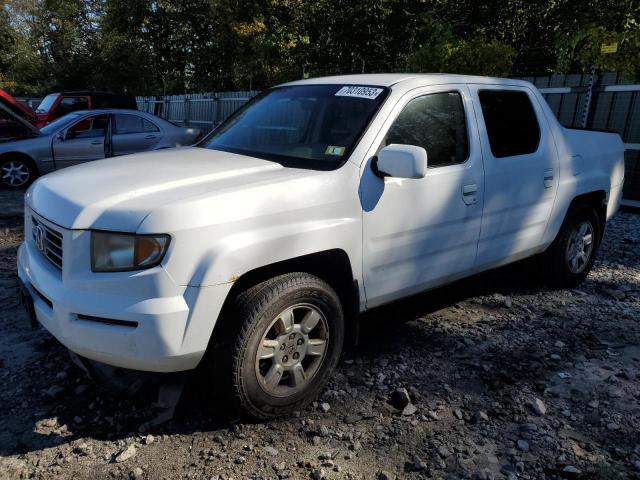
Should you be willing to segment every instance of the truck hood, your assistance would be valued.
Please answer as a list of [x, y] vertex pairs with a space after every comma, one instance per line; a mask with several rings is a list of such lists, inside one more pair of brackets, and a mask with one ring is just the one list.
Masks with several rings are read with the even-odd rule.
[[[153, 211], [167, 205], [176, 206], [190, 198], [206, 196], [215, 196], [221, 193], [269, 185], [308, 175], [318, 175], [318, 171], [286, 168], [277, 163], [242, 155], [193, 147], [184, 147], [119, 157], [96, 161], [55, 172], [38, 179], [25, 194], [25, 203], [34, 211], [55, 224], [68, 229], [95, 229], [130, 232], [135, 232], [147, 215]], [[220, 205], [224, 209], [231, 209], [232, 205]]]

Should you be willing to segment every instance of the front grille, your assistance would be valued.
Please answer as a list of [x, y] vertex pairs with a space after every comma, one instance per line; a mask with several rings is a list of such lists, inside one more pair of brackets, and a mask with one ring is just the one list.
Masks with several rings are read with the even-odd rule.
[[[32, 216], [32, 236], [36, 246], [50, 262], [60, 269], [63, 267], [63, 237], [62, 233], [54, 229]], [[41, 235], [41, 240], [38, 236]]]

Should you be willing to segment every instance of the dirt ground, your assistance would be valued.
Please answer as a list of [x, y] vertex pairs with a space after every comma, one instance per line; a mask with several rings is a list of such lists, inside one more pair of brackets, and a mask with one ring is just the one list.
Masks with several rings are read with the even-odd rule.
[[0, 190], [0, 299], [3, 305], [0, 315], [0, 479], [94, 479], [99, 478], [172, 479], [386, 479], [401, 478], [640, 479], [640, 215], [620, 212], [610, 224], [594, 270], [577, 290], [551, 290], [539, 285], [517, 266], [478, 276], [373, 312], [363, 319], [360, 346], [348, 348], [337, 372], [317, 403], [290, 419], [251, 424], [235, 418], [208, 393], [206, 377], [191, 377], [173, 420], [150, 429], [144, 424], [155, 417], [154, 396], [148, 392], [131, 399], [96, 388], [70, 360], [66, 350], [43, 330], [31, 330], [18, 300], [15, 265], [17, 248], [22, 239], [22, 194]]

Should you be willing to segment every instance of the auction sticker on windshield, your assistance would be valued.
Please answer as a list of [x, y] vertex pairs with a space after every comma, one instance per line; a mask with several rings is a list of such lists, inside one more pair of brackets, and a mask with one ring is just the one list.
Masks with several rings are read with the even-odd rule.
[[339, 91], [335, 93], [335, 96], [355, 97], [359, 98], [370, 99], [375, 99], [383, 92], [383, 88], [378, 88], [362, 86], [343, 86]]

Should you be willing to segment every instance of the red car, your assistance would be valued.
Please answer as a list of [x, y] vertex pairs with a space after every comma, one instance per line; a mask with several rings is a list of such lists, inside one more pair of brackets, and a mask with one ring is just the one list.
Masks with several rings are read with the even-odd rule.
[[54, 120], [71, 112], [79, 110], [86, 110], [112, 108], [121, 109], [130, 109], [137, 110], [137, 104], [133, 96], [100, 92], [81, 91], [77, 92], [52, 93], [46, 96], [36, 109], [37, 118], [36, 127], [42, 127]]
[[29, 106], [24, 103], [17, 100], [12, 96], [4, 90], [0, 89], [0, 97], [5, 101], [1, 102], [6, 106], [12, 111], [32, 124], [36, 125], [37, 121], [37, 115]]

